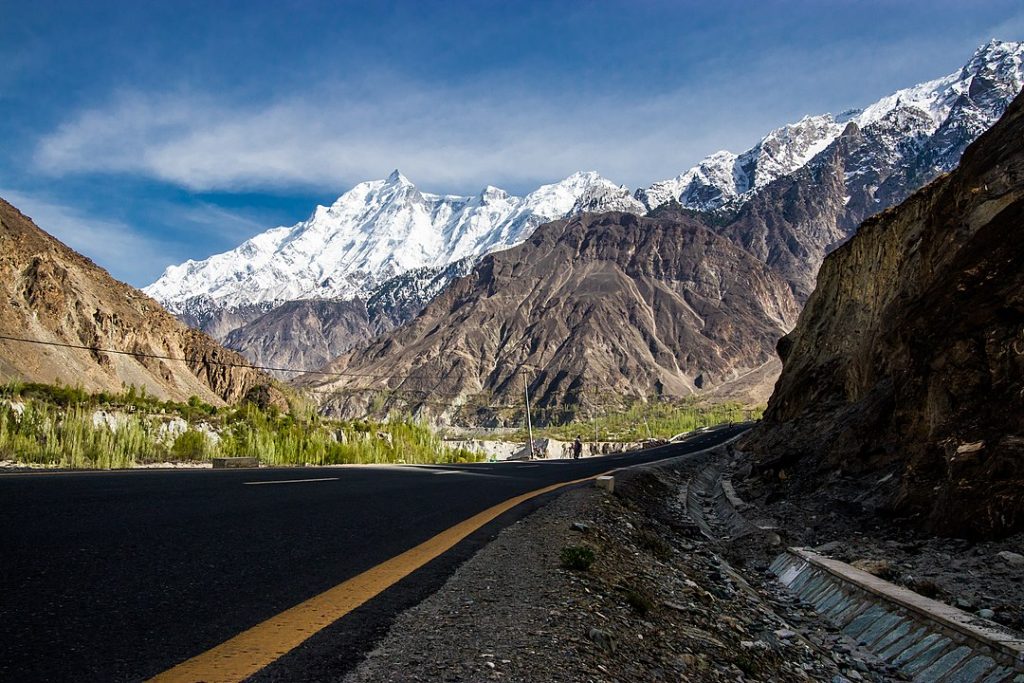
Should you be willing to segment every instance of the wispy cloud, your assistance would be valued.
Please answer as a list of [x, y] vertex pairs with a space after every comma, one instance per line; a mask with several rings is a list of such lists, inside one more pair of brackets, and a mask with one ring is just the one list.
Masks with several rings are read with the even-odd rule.
[[233, 243], [249, 238], [254, 234], [270, 227], [265, 222], [236, 211], [232, 211], [208, 202], [200, 202], [192, 206], [184, 206], [168, 204], [166, 210], [175, 214], [178, 224], [191, 224], [196, 230], [215, 231], [219, 240], [226, 240]]
[[591, 84], [556, 92], [537, 93], [496, 76], [493, 82], [431, 88], [383, 76], [375, 84], [334, 85], [285, 94], [264, 102], [227, 102], [204, 93], [176, 91], [170, 93], [122, 92], [100, 106], [79, 113], [40, 141], [34, 159], [36, 169], [51, 174], [97, 171], [145, 175], [195, 190], [222, 190], [298, 186], [336, 190], [366, 179], [381, 176], [396, 167], [431, 190], [473, 190], [486, 183], [520, 186], [544, 179], [556, 179], [579, 169], [594, 169], [634, 187], [679, 173], [696, 160], [726, 145], [749, 145], [770, 127], [784, 122], [795, 113], [794, 103], [783, 102], [770, 91], [780, 73], [751, 73], [723, 84], [708, 72], [706, 81], [682, 90], [658, 93], [608, 92]]
[[106, 103], [80, 112], [40, 140], [34, 158], [34, 169], [50, 175], [83, 172], [139, 174], [198, 191], [303, 187], [337, 191], [359, 181], [384, 175], [396, 166], [428, 190], [469, 192], [489, 182], [521, 190], [540, 180], [553, 180], [579, 169], [596, 170], [633, 188], [679, 173], [705, 155], [725, 147], [739, 152], [773, 127], [803, 115], [867, 104], [901, 86], [938, 76], [968, 59], [970, 47], [952, 60], [947, 46], [905, 42], [889, 45], [833, 44], [808, 48], [782, 48], [761, 56], [740, 72], [727, 55], [709, 56], [700, 73], [686, 87], [656, 92], [612, 88], [598, 78], [574, 86], [541, 92], [500, 73], [481, 82], [430, 86], [387, 74], [368, 74], [356, 82], [314, 85], [292, 92], [279, 92], [264, 101], [230, 101], [207, 93], [185, 90], [156, 92], [126, 91], [112, 96]]
[[579, 166], [628, 167], [634, 154], [624, 153], [629, 136], [623, 128], [623, 118], [639, 118], [641, 108], [591, 100], [589, 114], [580, 102], [564, 102], [562, 107], [521, 94], [498, 101], [475, 92], [425, 91], [407, 85], [393, 88], [371, 99], [363, 95], [350, 96], [344, 89], [311, 97], [301, 94], [268, 103], [227, 104], [200, 94], [122, 94], [105, 106], [84, 112], [42, 140], [35, 158], [38, 169], [54, 174], [97, 171], [139, 173], [196, 190], [253, 188], [294, 185], [336, 188], [400, 168], [410, 177], [442, 185], [463, 187], [483, 179], [514, 184], [562, 174]]
[[75, 250], [88, 256], [118, 279], [137, 285], [150, 282], [168, 265], [170, 248], [166, 242], [157, 238], [141, 234], [125, 223], [114, 220], [99, 219], [87, 215], [74, 207], [50, 201], [31, 194], [0, 188], [0, 195], [29, 217], [41, 228]]

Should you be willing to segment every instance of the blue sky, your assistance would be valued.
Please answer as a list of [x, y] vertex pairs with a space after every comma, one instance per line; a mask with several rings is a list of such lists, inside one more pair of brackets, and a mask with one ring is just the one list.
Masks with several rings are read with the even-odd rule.
[[955, 71], [987, 39], [1024, 40], [1024, 5], [1019, 0], [898, 2], [791, 1], [632, 2], [396, 2], [81, 2], [0, 0], [0, 193], [46, 229], [128, 282], [142, 287], [157, 278], [166, 265], [223, 251], [267, 227], [293, 224], [361, 180], [383, 177], [396, 167], [425, 191], [471, 194], [490, 183], [520, 193], [580, 170], [593, 170], [633, 188], [676, 175], [716, 149], [744, 150], [772, 128], [807, 115], [864, 105], [894, 90]]

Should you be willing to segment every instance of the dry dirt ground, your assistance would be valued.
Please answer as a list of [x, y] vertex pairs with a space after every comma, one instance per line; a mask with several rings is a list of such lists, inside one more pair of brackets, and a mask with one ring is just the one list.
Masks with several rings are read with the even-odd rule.
[[[504, 530], [497, 539], [457, 570], [440, 591], [399, 617], [384, 640], [345, 681], [351, 683], [386, 681], [799, 681], [898, 680], [893, 673], [783, 592], [759, 559], [738, 566], [724, 558], [723, 547], [704, 538], [686, 514], [679, 495], [682, 484], [717, 454], [707, 454], [656, 468], [632, 471], [617, 476], [615, 494], [587, 486], [567, 491], [530, 516]], [[583, 547], [594, 553], [592, 565], [568, 567], [566, 554]]]

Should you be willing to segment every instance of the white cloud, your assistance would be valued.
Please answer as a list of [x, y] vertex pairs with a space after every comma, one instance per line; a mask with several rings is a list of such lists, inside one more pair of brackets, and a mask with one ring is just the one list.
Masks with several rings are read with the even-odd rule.
[[266, 222], [239, 212], [231, 211], [207, 202], [199, 202], [194, 205], [183, 206], [166, 202], [163, 210], [174, 214], [177, 224], [190, 224], [205, 232], [216, 231], [218, 240], [230, 242], [232, 247], [237, 242], [246, 239], [257, 233], [265, 230], [269, 227]]
[[136, 173], [198, 191], [304, 187], [339, 193], [358, 181], [381, 177], [396, 167], [428, 191], [474, 192], [488, 182], [521, 191], [538, 182], [556, 180], [576, 170], [597, 170], [614, 180], [635, 187], [678, 174], [704, 156], [724, 147], [740, 152], [772, 128], [808, 114], [867, 104], [897, 88], [950, 72], [969, 57], [971, 47], [918, 43], [883, 46], [851, 43], [778, 51], [739, 66], [729, 52], [708, 56], [686, 88], [645, 93], [595, 77], [591, 81], [544, 93], [502, 75], [469, 85], [413, 85], [391, 75], [365, 74], [361, 80], [277, 93], [260, 102], [239, 102], [191, 91], [122, 92], [99, 106], [80, 112], [40, 141], [34, 156], [35, 169], [51, 175], [82, 172]]
[[168, 245], [161, 240], [139, 234], [124, 222], [92, 218], [73, 207], [53, 202], [22, 192], [0, 188], [0, 195], [32, 219], [35, 224], [73, 249], [87, 256], [106, 269], [116, 278], [139, 286], [152, 280], [168, 265]]
[[341, 190], [360, 180], [384, 176], [394, 167], [435, 191], [475, 191], [487, 183], [523, 187], [540, 180], [555, 180], [579, 169], [595, 169], [621, 182], [640, 184], [681, 172], [685, 164], [717, 148], [722, 126], [729, 125], [729, 137], [752, 142], [765, 125], [744, 125], [731, 115], [711, 115], [715, 102], [697, 94], [647, 97], [566, 92], [540, 97], [494, 84], [486, 87], [428, 90], [396, 83], [379, 89], [335, 88], [315, 95], [299, 94], [264, 103], [231, 104], [199, 93], [148, 94], [123, 92], [104, 105], [80, 113], [41, 140], [34, 158], [36, 169], [54, 175], [76, 172], [108, 172], [142, 174], [195, 190], [225, 190], [293, 186]]

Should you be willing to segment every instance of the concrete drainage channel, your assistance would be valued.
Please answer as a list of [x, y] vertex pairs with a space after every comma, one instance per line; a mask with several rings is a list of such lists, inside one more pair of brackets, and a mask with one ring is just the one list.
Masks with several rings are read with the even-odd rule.
[[[900, 587], [846, 564], [800, 548], [791, 548], [778, 555], [770, 569], [788, 590], [809, 605], [846, 635], [857, 641], [861, 647], [912, 680], [931, 683], [1024, 683], [1024, 641], [986, 624], [973, 615]], [[760, 533], [772, 544], [780, 542], [770, 521], [749, 521], [742, 511], [750, 509], [737, 495], [719, 463], [704, 468], [684, 486], [679, 497], [688, 514], [708, 538], [721, 542]]]
[[824, 557], [803, 549], [791, 548], [776, 559], [770, 568], [785, 586], [868, 650], [916, 681], [952, 683], [995, 683], [1024, 681], [1024, 643], [1003, 632], [977, 623], [978, 619], [962, 611], [904, 589], [844, 563]]
[[[1024, 641], [1000, 630], [963, 611], [895, 585], [845, 563], [799, 548], [790, 548], [779, 555], [769, 568], [790, 592], [810, 606], [861, 647], [912, 681], [927, 683], [1024, 683]], [[751, 509], [738, 496], [720, 464], [710, 464], [683, 485], [678, 497], [682, 509], [708, 539], [721, 543], [751, 535], [761, 535], [770, 546], [779, 545], [780, 539], [771, 520], [750, 520], [742, 513]], [[599, 478], [594, 484], [611, 492], [614, 488], [614, 473]], [[723, 563], [724, 567], [740, 586], [753, 591], [741, 577]], [[661, 467], [672, 463], [667, 461], [641, 467]]]

